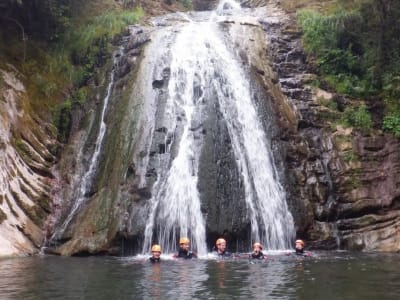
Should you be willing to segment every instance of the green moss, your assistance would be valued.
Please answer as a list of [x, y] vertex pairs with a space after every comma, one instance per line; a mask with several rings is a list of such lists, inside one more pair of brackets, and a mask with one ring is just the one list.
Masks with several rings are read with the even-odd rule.
[[345, 151], [342, 155], [344, 161], [348, 163], [355, 162], [359, 161], [359, 159], [357, 155], [352, 151], [354, 150], [348, 150], [350, 151]]
[[31, 190], [25, 183], [20, 180], [19, 182], [20, 184], [21, 191], [25, 193], [28, 197], [31, 200], [37, 205], [41, 207], [46, 213], [50, 213], [50, 207], [49, 200], [50, 200], [47, 194], [42, 192], [39, 196], [34, 195]]
[[332, 99], [327, 99], [322, 97], [318, 97], [316, 100], [316, 102], [320, 105], [324, 106], [334, 111], [338, 111], [338, 106], [337, 102], [336, 102]]
[[178, 0], [178, 2], [179, 2], [187, 9], [192, 9], [193, 5], [192, 0]]
[[[44, 146], [46, 138], [44, 135], [43, 131], [37, 126], [33, 126], [32, 131], [32, 132], [36, 138], [32, 138], [32, 136], [28, 134], [27, 136], [23, 131], [22, 135], [23, 139], [34, 149], [36, 153], [35, 153], [31, 151], [30, 155], [33, 155], [34, 160], [38, 162], [39, 163], [43, 163], [42, 159], [44, 159], [48, 164], [45, 163], [49, 168], [54, 160], [54, 157], [48, 152], [46, 147]], [[39, 155], [40, 157], [37, 156]]]
[[347, 176], [346, 174], [346, 179], [343, 185], [346, 191], [352, 191], [361, 187], [362, 187], [361, 176], [361, 170], [359, 169], [356, 169], [352, 170]]
[[334, 141], [336, 148], [340, 148], [340, 146], [347, 143], [351, 143], [352, 141], [352, 136], [350, 135], [339, 135], [339, 134], [334, 136]]
[[41, 226], [47, 216], [47, 214], [43, 209], [36, 205], [31, 206], [24, 203], [20, 197], [16, 192], [11, 189], [11, 193], [14, 199], [17, 204], [24, 212], [36, 225]]
[[52, 166], [47, 162], [42, 160], [38, 154], [34, 151], [31, 151], [30, 147], [27, 144], [27, 142], [19, 138], [17, 138], [14, 143], [16, 151], [17, 151], [24, 161], [26, 163], [31, 166], [37, 164], [41, 166], [43, 166], [43, 168], [49, 168]]
[[17, 151], [21, 156], [26, 154], [30, 155], [30, 150], [29, 148], [23, 140], [19, 138], [18, 137], [15, 141], [15, 148]]

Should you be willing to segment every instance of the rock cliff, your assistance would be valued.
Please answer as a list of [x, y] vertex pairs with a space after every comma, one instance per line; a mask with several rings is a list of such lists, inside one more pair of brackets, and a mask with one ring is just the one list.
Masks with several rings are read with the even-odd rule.
[[45, 221], [52, 209], [52, 190], [55, 185], [55, 179], [52, 168], [56, 162], [56, 152], [58, 147], [55, 134], [55, 128], [46, 122], [32, 111], [24, 82], [23, 75], [16, 70], [12, 65], [6, 65], [0, 69], [0, 187], [0, 255], [8, 256], [37, 253], [45, 237]]

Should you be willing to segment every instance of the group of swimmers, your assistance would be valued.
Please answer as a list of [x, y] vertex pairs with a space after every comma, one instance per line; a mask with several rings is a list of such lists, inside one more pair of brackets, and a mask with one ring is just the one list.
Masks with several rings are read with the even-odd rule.
[[[185, 237], [179, 239], [179, 248], [178, 252], [173, 255], [174, 258], [178, 258], [187, 259], [197, 258], [197, 254], [190, 250], [190, 240]], [[233, 257], [232, 253], [226, 250], [227, 243], [224, 238], [217, 239], [214, 251], [212, 253], [220, 258], [229, 258]], [[248, 255], [248, 259], [260, 259], [258, 260], [266, 259], [266, 257], [262, 251], [263, 247], [261, 243], [257, 242], [253, 244], [253, 252]], [[152, 246], [151, 251], [152, 255], [149, 259], [152, 263], [160, 262], [161, 252], [161, 246], [157, 244]], [[305, 244], [303, 240], [299, 239], [295, 241], [295, 254], [303, 256], [310, 256], [310, 253], [304, 251]]]

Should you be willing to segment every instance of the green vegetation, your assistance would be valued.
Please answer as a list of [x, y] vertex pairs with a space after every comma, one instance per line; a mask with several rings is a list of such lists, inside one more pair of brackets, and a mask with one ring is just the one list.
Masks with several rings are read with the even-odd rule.
[[[323, 14], [315, 11], [303, 10], [298, 13], [298, 20], [303, 30], [304, 47], [309, 55], [314, 58], [323, 80], [338, 92], [356, 98], [363, 98], [369, 101], [382, 101], [386, 109], [382, 128], [400, 137], [400, 51], [400, 1], [394, 0], [352, 0], [348, 1], [338, 0], [337, 6], [328, 13]], [[372, 123], [370, 114], [364, 105], [357, 109], [351, 108], [346, 108], [343, 119], [348, 125], [367, 130], [372, 127]]]
[[364, 104], [355, 109], [356, 108], [351, 108], [349, 107], [345, 109], [342, 120], [345, 125], [355, 127], [367, 132], [372, 128], [372, 122], [371, 115], [367, 109], [367, 108]]
[[58, 46], [55, 51], [64, 67], [70, 75], [69, 79], [75, 88], [70, 97], [66, 98], [64, 102], [53, 110], [54, 114], [54, 121], [57, 125], [59, 130], [59, 140], [63, 142], [67, 141], [71, 124], [70, 115], [71, 108], [76, 105], [84, 105], [88, 96], [88, 90], [87, 86], [88, 82], [93, 76], [95, 70], [104, 64], [112, 51], [111, 43], [117, 35], [121, 34], [125, 29], [127, 25], [136, 23], [140, 17], [145, 13], [139, 8], [133, 11], [112, 11], [95, 17], [87, 23], [82, 25], [76, 29], [66, 32], [63, 41]]
[[387, 115], [384, 119], [383, 124], [383, 129], [394, 134], [395, 136], [400, 137], [400, 111], [396, 111]]
[[[77, 105], [83, 105], [89, 96], [88, 85], [93, 78], [97, 69], [101, 68], [110, 56], [113, 49], [112, 44], [128, 25], [136, 23], [144, 14], [143, 9], [125, 10], [115, 5], [114, 1], [102, 1], [92, 0], [85, 2], [78, 0], [45, 0], [39, 1], [7, 0], [0, 8], [4, 8], [0, 13], [0, 24], [4, 30], [0, 30], [0, 60], [12, 62], [24, 75], [30, 100], [30, 107], [26, 108], [32, 110], [46, 119], [52, 119], [58, 130], [59, 141], [66, 142], [68, 138], [71, 122], [71, 109]], [[86, 16], [83, 10], [89, 10]]]

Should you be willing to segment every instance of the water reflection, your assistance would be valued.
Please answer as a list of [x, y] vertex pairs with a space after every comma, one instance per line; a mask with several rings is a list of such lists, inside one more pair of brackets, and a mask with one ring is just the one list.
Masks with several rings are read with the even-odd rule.
[[241, 288], [247, 280], [249, 264], [247, 263], [237, 263], [237, 261], [233, 261], [231, 260], [227, 261], [223, 260], [219, 261], [209, 261], [207, 271], [209, 276], [208, 280], [204, 284], [204, 289], [208, 291], [208, 295], [213, 299], [229, 299], [241, 297], [245, 297], [249, 296], [249, 292]]
[[152, 264], [145, 258], [112, 258], [98, 257], [84, 258], [38, 257], [7, 259], [0, 260], [0, 299], [158, 299], [313, 299], [364, 299], [378, 299], [383, 300], [400, 299], [400, 254], [355, 254], [334, 252], [307, 258], [282, 255], [270, 256], [269, 260], [255, 262], [243, 259], [221, 261], [200, 259], [191, 261], [166, 259], [159, 264]]
[[162, 299], [161, 273], [161, 269], [163, 264], [159, 263], [154, 263], [144, 269], [144, 276], [142, 286], [143, 284], [144, 290], [144, 295], [156, 300], [161, 299]]
[[140, 282], [144, 299], [189, 299], [198, 298], [206, 292], [204, 288], [203, 282], [207, 280], [208, 276], [206, 271], [208, 262], [203, 260], [168, 260], [158, 264], [145, 263], [146, 266], [143, 270], [144, 274]]

